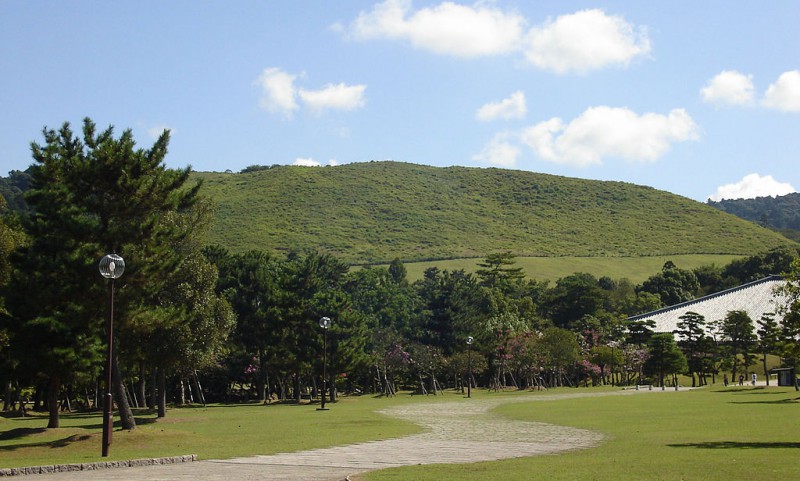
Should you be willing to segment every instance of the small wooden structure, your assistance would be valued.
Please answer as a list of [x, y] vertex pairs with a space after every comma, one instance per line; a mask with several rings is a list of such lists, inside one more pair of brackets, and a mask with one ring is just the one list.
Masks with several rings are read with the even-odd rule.
[[796, 383], [796, 373], [795, 368], [777, 368], [770, 370], [770, 374], [776, 374], [777, 376], [778, 386], [790, 386], [795, 387]]

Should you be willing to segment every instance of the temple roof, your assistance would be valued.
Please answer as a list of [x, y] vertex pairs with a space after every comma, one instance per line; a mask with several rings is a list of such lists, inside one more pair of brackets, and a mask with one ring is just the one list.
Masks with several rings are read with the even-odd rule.
[[699, 298], [646, 313], [629, 317], [628, 321], [647, 320], [653, 320], [656, 324], [655, 332], [674, 332], [681, 317], [688, 312], [694, 312], [702, 315], [708, 323], [723, 319], [731, 311], [745, 311], [754, 322], [759, 321], [764, 313], [775, 313], [779, 306], [785, 305], [787, 300], [785, 295], [776, 293], [776, 289], [784, 285], [785, 281], [781, 276], [773, 275], [768, 277]]

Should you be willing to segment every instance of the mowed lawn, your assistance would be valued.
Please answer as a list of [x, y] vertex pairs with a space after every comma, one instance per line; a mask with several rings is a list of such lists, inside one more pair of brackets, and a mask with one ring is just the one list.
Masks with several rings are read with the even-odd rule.
[[24, 418], [0, 418], [0, 467], [15, 467], [173, 456], [196, 453], [201, 459], [216, 459], [294, 451], [403, 436], [419, 432], [421, 428], [414, 424], [380, 415], [376, 411], [390, 405], [415, 401], [419, 397], [401, 396], [389, 399], [364, 396], [359, 398], [343, 398], [335, 404], [328, 404], [329, 411], [316, 411], [317, 404], [275, 404], [266, 406], [259, 404], [197, 406], [168, 410], [166, 418], [157, 419], [154, 414], [140, 413], [136, 415], [137, 427], [134, 431], [120, 431], [117, 416], [109, 458], [101, 458], [102, 425], [100, 413], [83, 414], [70, 412], [62, 415], [60, 429], [45, 429], [48, 417], [43, 413]]
[[[558, 279], [580, 272], [586, 272], [598, 278], [607, 276], [615, 280], [626, 278], [636, 284], [641, 283], [651, 276], [660, 272], [667, 261], [671, 261], [679, 268], [690, 270], [701, 266], [714, 265], [722, 267], [743, 256], [704, 254], [685, 254], [683, 255], [636, 257], [517, 257], [515, 267], [521, 267], [528, 278], [541, 281], [550, 281], [552, 286]], [[472, 273], [481, 268], [477, 265], [484, 259], [455, 259], [447, 260], [409, 263], [405, 263], [409, 280], [414, 281], [424, 278], [424, 271], [430, 267], [437, 267], [442, 270], [464, 270]]]
[[690, 391], [641, 392], [631, 396], [594, 397], [504, 405], [499, 408], [500, 413], [518, 420], [544, 422], [595, 430], [606, 435], [606, 440], [598, 447], [569, 453], [463, 465], [418, 466], [367, 473], [358, 479], [370, 481], [405, 480], [425, 481], [514, 480], [585, 481], [673, 481], [800, 480], [800, 394], [792, 388], [748, 387], [707, 388]]
[[[515, 402], [497, 408], [499, 413], [516, 420], [553, 423], [598, 431], [607, 437], [595, 448], [566, 453], [463, 465], [437, 465], [415, 466], [365, 473], [357, 478], [368, 481], [401, 480], [494, 480], [643, 480], [694, 480], [711, 481], [800, 479], [800, 394], [791, 388], [738, 386], [705, 388], [691, 391], [640, 392], [622, 396], [604, 396], [554, 400], [535, 400], [542, 395], [602, 392], [618, 388], [555, 389], [539, 393], [492, 393], [474, 389], [472, 401], [451, 390], [442, 396], [411, 396], [405, 393], [390, 399], [367, 396], [343, 399], [326, 411], [317, 411], [315, 405], [219, 405], [169, 410], [167, 418], [158, 420], [149, 414], [139, 416], [140, 426], [132, 432], [115, 431], [110, 459], [127, 459], [197, 453], [202, 460], [301, 450], [403, 436], [419, 432], [418, 426], [377, 414], [381, 409], [403, 403], [440, 402], [472, 403], [486, 397], [511, 396]], [[101, 430], [99, 414], [66, 414], [59, 430], [45, 430], [46, 417], [0, 418], [0, 467], [7, 467], [99, 461]], [[520, 402], [520, 397], [529, 397], [531, 402]]]

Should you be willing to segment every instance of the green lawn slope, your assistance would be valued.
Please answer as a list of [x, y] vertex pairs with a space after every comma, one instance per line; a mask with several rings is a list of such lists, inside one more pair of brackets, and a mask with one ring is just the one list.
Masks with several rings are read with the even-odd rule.
[[491, 252], [508, 249], [520, 257], [573, 257], [666, 256], [678, 254], [749, 255], [793, 243], [776, 233], [699, 202], [648, 187], [619, 182], [585, 180], [521, 171], [458, 167], [442, 168], [395, 162], [370, 162], [318, 168], [283, 166], [245, 173], [194, 173], [195, 177], [204, 181], [204, 192], [215, 200], [217, 209], [207, 243], [220, 245], [234, 252], [256, 249], [268, 251], [319, 249], [352, 264], [384, 263], [397, 257], [406, 262], [439, 259], [480, 258]]
[[[528, 278], [541, 281], [549, 281], [553, 283], [559, 279], [577, 272], [589, 273], [598, 278], [606, 276], [616, 280], [626, 278], [638, 285], [662, 269], [663, 265], [668, 261], [683, 269], [689, 270], [708, 265], [724, 266], [741, 257], [736, 255], [694, 254], [683, 254], [668, 256], [615, 257], [516, 257], [515, 267], [520, 267]], [[472, 259], [461, 259], [415, 262], [405, 264], [408, 279], [412, 282], [423, 278], [425, 270], [431, 267], [452, 271], [462, 269], [467, 272], [474, 273], [481, 268], [477, 265], [482, 262], [481, 257]]]

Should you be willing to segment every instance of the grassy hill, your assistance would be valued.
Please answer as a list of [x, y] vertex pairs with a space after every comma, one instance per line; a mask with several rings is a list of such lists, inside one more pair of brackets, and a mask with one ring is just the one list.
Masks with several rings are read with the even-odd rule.
[[255, 249], [278, 251], [320, 249], [353, 264], [382, 263], [397, 257], [407, 262], [437, 259], [480, 258], [493, 251], [510, 250], [520, 257], [578, 256], [582, 257], [661, 256], [680, 254], [710, 254], [749, 255], [792, 243], [779, 234], [692, 200], [652, 188], [621, 182], [595, 181], [512, 170], [457, 167], [441, 168], [394, 162], [372, 162], [320, 168], [282, 166], [246, 173], [194, 173], [204, 181], [204, 192], [216, 200], [217, 211], [207, 242], [221, 245], [234, 252]]

